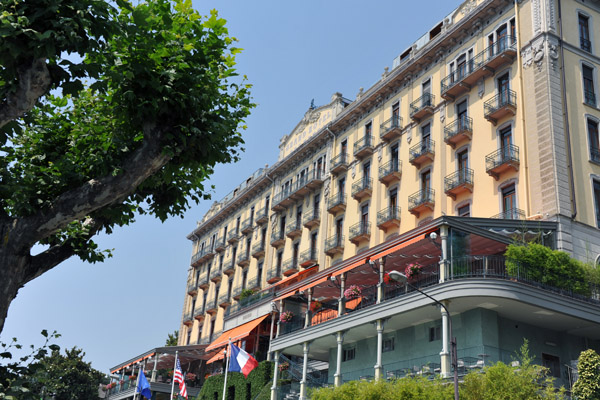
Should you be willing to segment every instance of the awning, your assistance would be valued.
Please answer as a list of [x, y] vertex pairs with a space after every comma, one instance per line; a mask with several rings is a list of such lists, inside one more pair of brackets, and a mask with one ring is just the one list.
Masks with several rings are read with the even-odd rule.
[[207, 365], [220, 360], [224, 359], [224, 352], [222, 351], [218, 351], [213, 357], [206, 362]]
[[248, 336], [252, 330], [256, 328], [269, 314], [266, 314], [256, 319], [229, 330], [225, 332], [208, 346], [207, 346], [205, 351], [213, 350], [226, 345], [231, 338], [232, 342], [239, 340]]
[[403, 248], [418, 242], [426, 238], [428, 234], [429, 233], [425, 233], [417, 236], [411, 239], [405, 241], [399, 244], [381, 252], [376, 254], [371, 257], [373, 259], [379, 259]]
[[154, 352], [150, 354], [148, 354], [133, 361], [125, 365], [124, 365], [117, 369], [111, 371], [111, 374], [113, 374], [121, 370], [122, 369], [126, 368], [131, 365], [137, 363], [153, 356], [154, 356], [155, 353]]

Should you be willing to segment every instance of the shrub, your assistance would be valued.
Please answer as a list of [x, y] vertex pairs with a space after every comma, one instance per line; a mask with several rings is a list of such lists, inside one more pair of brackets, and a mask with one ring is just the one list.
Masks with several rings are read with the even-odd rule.
[[[244, 400], [248, 398], [247, 391], [250, 390], [250, 398], [256, 398], [267, 383], [272, 382], [274, 363], [269, 361], [262, 361], [248, 376], [248, 378], [244, 378], [243, 374], [236, 372], [228, 372], [227, 390], [233, 387], [235, 388], [235, 400]], [[224, 374], [209, 377], [204, 383], [196, 400], [214, 400], [216, 391], [217, 398], [221, 399], [223, 394], [224, 378]]]
[[600, 356], [593, 350], [589, 349], [581, 353], [578, 360], [578, 370], [579, 378], [575, 383], [573, 389], [573, 395], [579, 400], [596, 400], [600, 399]]

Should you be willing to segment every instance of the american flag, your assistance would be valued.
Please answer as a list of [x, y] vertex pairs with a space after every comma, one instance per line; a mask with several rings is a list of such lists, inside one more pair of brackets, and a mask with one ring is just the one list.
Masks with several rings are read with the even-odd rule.
[[183, 397], [186, 399], [188, 398], [187, 393], [186, 387], [179, 359], [177, 359], [176, 363], [176, 367], [174, 373], [174, 382], [175, 382], [179, 384], [179, 396]]

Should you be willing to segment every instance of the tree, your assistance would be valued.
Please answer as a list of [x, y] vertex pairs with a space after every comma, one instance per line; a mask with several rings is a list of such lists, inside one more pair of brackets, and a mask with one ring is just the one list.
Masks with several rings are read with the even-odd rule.
[[166, 340], [165, 346], [177, 346], [178, 343], [179, 331], [177, 330], [172, 333], [174, 334], [168, 334], [168, 338]]
[[[150, 0], [133, 5], [127, 0], [117, 0], [116, 4], [102, 0], [2, 0], [0, 18], [0, 199], [0, 332], [3, 328], [9, 305], [24, 284], [38, 277], [73, 255], [91, 263], [102, 261], [111, 253], [99, 250], [92, 237], [100, 232], [111, 233], [114, 228], [132, 223], [136, 215], [149, 213], [163, 220], [171, 216], [181, 216], [193, 202], [209, 198], [202, 183], [217, 164], [237, 161], [243, 142], [240, 132], [252, 106], [248, 84], [235, 73], [235, 55], [240, 52], [215, 10], [205, 19], [192, 9], [190, 0]], [[41, 253], [32, 256], [31, 249], [38, 244], [46, 246]]]
[[594, 350], [588, 349], [581, 353], [578, 360], [578, 378], [573, 387], [573, 396], [579, 400], [600, 400], [600, 357]]

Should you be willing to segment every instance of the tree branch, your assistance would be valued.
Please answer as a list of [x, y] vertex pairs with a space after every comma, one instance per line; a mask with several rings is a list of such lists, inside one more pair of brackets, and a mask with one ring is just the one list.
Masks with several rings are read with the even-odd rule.
[[47, 93], [50, 88], [52, 80], [45, 59], [35, 59], [30, 65], [22, 66], [18, 74], [18, 86], [16, 92], [9, 94], [3, 103], [0, 104], [0, 128], [12, 121], [23, 116], [24, 114], [32, 109], [40, 98]]
[[92, 179], [79, 187], [64, 193], [57, 198], [49, 209], [45, 209], [32, 216], [16, 221], [10, 240], [21, 248], [29, 248], [34, 244], [67, 226], [72, 220], [81, 220], [93, 212], [116, 202], [132, 194], [141, 183], [160, 169], [170, 160], [170, 156], [164, 154], [160, 145], [163, 131], [155, 126], [144, 126], [145, 138], [141, 146], [120, 166], [123, 172], [115, 176], [109, 175], [96, 180]]

